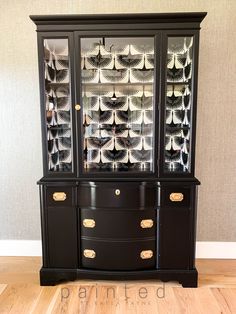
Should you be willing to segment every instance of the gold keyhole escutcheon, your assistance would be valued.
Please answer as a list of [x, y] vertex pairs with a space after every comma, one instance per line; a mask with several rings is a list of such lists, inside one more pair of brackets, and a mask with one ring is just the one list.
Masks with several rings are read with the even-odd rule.
[[78, 112], [81, 108], [82, 107], [78, 104], [77, 105], [76, 103], [75, 108]]
[[120, 190], [118, 189], [115, 190], [115, 195], [119, 196], [120, 194]]

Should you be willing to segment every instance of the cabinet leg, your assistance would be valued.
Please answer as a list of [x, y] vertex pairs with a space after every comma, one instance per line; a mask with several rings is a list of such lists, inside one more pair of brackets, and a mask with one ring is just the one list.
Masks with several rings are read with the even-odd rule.
[[196, 269], [194, 271], [193, 269], [190, 273], [182, 275], [182, 277], [179, 281], [182, 285], [185, 288], [189, 287], [190, 288], [197, 288], [198, 286], [198, 273]]
[[77, 276], [77, 271], [73, 269], [57, 269], [41, 268], [40, 273], [40, 285], [43, 286], [53, 286], [62, 282], [71, 281], [72, 281], [76, 280]]

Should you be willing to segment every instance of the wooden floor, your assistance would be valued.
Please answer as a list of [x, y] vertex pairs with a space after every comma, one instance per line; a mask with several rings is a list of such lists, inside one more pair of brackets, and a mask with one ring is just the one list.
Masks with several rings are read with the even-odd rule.
[[0, 257], [0, 313], [10, 313], [23, 314], [36, 313], [40, 314], [53, 313], [57, 314], [62, 313], [75, 314], [73, 313], [103, 314], [122, 313], [135, 314], [139, 313], [152, 314], [161, 313], [165, 314], [192, 313], [196, 314], [201, 313], [207, 314], [224, 313], [236, 313], [236, 260], [197, 260], [197, 266], [199, 273], [199, 289], [182, 288], [178, 283], [168, 283], [164, 285], [160, 282], [154, 281], [124, 282], [83, 280], [52, 287], [40, 287], [39, 282], [38, 273], [41, 263], [40, 257]]

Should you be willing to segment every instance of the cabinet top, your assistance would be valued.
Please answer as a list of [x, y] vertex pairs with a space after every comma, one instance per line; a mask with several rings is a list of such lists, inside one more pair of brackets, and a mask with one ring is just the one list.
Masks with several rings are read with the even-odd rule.
[[133, 14], [83, 14], [77, 15], [78, 14], [67, 15], [60, 15], [62, 14], [54, 15], [30, 15], [31, 20], [37, 25], [55, 25], [62, 24], [66, 25], [93, 24], [112, 24], [114, 23], [119, 24], [126, 23], [130, 24], [157, 23], [195, 23], [199, 24], [204, 18], [207, 14], [207, 12], [187, 12], [183, 13], [149, 13], [139, 14], [141, 13]]

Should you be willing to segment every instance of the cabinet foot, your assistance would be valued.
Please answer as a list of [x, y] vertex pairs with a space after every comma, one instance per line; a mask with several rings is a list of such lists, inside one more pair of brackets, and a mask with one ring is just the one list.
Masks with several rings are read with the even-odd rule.
[[186, 287], [193, 288], [197, 288], [198, 286], [198, 273], [196, 269], [193, 270], [187, 274], [183, 275], [182, 274], [183, 278], [179, 281], [181, 283], [184, 288], [188, 288]]
[[41, 268], [40, 273], [40, 285], [43, 286], [53, 286], [58, 284], [62, 282], [71, 281], [72, 281], [76, 280], [77, 276], [77, 272], [76, 269], [64, 269], [66, 270], [60, 269], [53, 269]]

